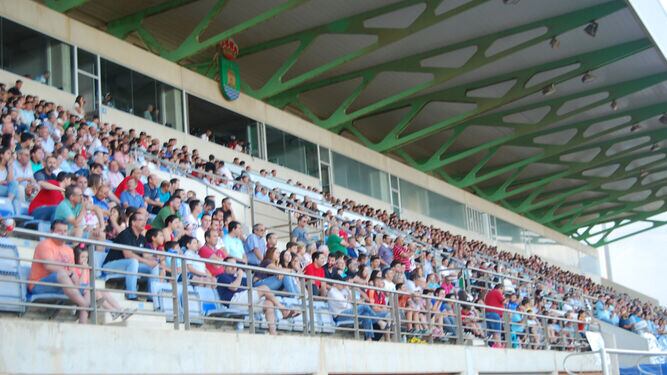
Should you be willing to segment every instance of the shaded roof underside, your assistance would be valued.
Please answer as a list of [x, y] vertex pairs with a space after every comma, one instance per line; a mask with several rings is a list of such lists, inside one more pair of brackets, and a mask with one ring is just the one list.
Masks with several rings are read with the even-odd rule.
[[280, 108], [287, 108], [318, 125], [349, 138], [595, 247], [666, 224], [661, 218], [667, 193], [667, 64], [623, 0], [507, 0], [365, 0], [227, 0], [43, 0], [48, 6], [211, 77], [215, 77], [215, 44], [232, 36], [241, 48], [239, 63], [246, 93]]

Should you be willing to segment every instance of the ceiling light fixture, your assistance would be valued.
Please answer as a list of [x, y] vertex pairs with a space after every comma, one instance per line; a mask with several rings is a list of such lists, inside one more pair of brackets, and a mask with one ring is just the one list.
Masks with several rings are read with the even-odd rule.
[[634, 132], [640, 129], [642, 127], [638, 124], [635, 124], [631, 126], [630, 131], [633, 132]]
[[662, 115], [661, 115], [659, 119], [659, 122], [663, 124], [667, 125], [667, 113], [666, 113]]
[[640, 174], [640, 178], [644, 178], [648, 176], [649, 174], [649, 172], [645, 170], [642, 169]]
[[589, 71], [588, 71], [582, 76], [581, 81], [583, 83], [587, 83], [592, 82], [597, 78]]
[[619, 109], [619, 105], [617, 101], [616, 100], [612, 100], [610, 104], [610, 107], [613, 111], [617, 111]]
[[550, 43], [550, 47], [553, 49], [558, 49], [560, 46], [560, 40], [556, 37], [555, 36], [551, 38]]
[[592, 37], [595, 37], [598, 29], [599, 25], [596, 21], [592, 21], [585, 27], [584, 31], [587, 32], [585, 33]]
[[553, 83], [549, 84], [551, 85], [546, 86], [542, 89], [542, 93], [545, 97], [546, 96], [553, 94], [556, 91], [555, 84]]
[[659, 149], [660, 148], [659, 144], [655, 143], [657, 144], [653, 144], [650, 149], [650, 151], [655, 151]]
[[503, 4], [508, 5], [515, 5], [519, 3], [521, 1], [519, 0], [503, 0]]

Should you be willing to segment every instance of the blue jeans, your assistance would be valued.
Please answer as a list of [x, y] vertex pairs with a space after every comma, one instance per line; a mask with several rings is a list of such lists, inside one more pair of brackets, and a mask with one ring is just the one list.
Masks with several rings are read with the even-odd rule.
[[[386, 311], [381, 312], [377, 312], [373, 311], [371, 307], [367, 305], [357, 305], [357, 313], [359, 317], [359, 322], [362, 330], [366, 339], [370, 339], [374, 337], [373, 327], [374, 321], [380, 319], [385, 318], [389, 313]], [[343, 311], [339, 314], [340, 318], [336, 317], [336, 320], [345, 320], [354, 319], [350, 316], [354, 314], [354, 309], [348, 309]]]
[[444, 324], [443, 328], [444, 332], [448, 332], [452, 334], [452, 335], [456, 335], [456, 324], [454, 318], [450, 316], [446, 316], [444, 317], [443, 318], [443, 324]]
[[281, 288], [287, 292], [291, 294], [297, 295], [300, 293], [300, 289], [296, 282], [294, 278], [290, 276], [284, 276], [281, 280], [274, 276], [270, 276], [259, 281], [254, 284], [256, 286], [260, 286], [265, 285], [270, 289], [274, 291], [281, 290]]
[[130, 258], [132, 259], [120, 259], [109, 262], [103, 265], [104, 273], [111, 274], [110, 270], [118, 270], [130, 273], [130, 274], [125, 275], [125, 287], [128, 292], [126, 296], [129, 299], [136, 299], [137, 284], [138, 278], [137, 273], [150, 273], [153, 277], [148, 277], [148, 291], [152, 290], [152, 284], [158, 279], [156, 279], [159, 274], [159, 266], [152, 267], [152, 268], [144, 263], [140, 263], [137, 259]]
[[20, 207], [18, 206], [19, 184], [15, 181], [11, 181], [4, 185], [0, 185], [0, 197], [8, 197], [11, 195], [12, 199], [11, 203], [13, 208], [14, 214], [20, 214]]
[[51, 221], [53, 220], [53, 218], [57, 206], [44, 206], [36, 208], [33, 212], [32, 215], [36, 220]]

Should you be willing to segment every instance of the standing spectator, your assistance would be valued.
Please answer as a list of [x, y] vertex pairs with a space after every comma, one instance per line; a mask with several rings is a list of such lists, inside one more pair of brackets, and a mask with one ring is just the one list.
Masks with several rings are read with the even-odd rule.
[[382, 243], [378, 250], [378, 254], [380, 262], [380, 267], [383, 268], [389, 267], [393, 261], [393, 252], [391, 244], [391, 238], [389, 235], [385, 234], [382, 239]]
[[19, 185], [14, 176], [15, 168], [14, 166], [15, 162], [13, 156], [13, 151], [6, 147], [0, 148], [0, 197], [7, 197], [12, 204], [14, 214], [20, 214], [20, 209], [18, 203]]
[[501, 341], [502, 323], [503, 311], [499, 309], [504, 308], [505, 302], [505, 298], [503, 292], [503, 283], [496, 283], [491, 291], [488, 292], [484, 300], [484, 304], [488, 306], [485, 313], [487, 330], [491, 331], [492, 339], [492, 347], [497, 348], [502, 348], [503, 346]]
[[77, 116], [77, 118], [81, 119], [85, 118], [86, 113], [85, 110], [85, 105], [86, 101], [84, 97], [82, 95], [78, 95], [75, 100], [73, 112], [72, 114]]
[[[72, 249], [62, 240], [48, 238], [43, 240], [36, 246], [30, 271], [29, 280], [34, 282], [53, 283], [59, 284], [60, 286], [28, 284], [28, 288], [33, 294], [56, 293], [61, 293], [66, 295], [74, 304], [84, 309], [89, 307], [90, 301], [89, 291], [79, 289], [80, 281], [78, 277], [71, 266], [75, 264], [74, 254]], [[54, 220], [51, 224], [51, 229], [52, 233], [60, 235], [67, 235], [67, 224], [59, 220]], [[87, 323], [88, 317], [88, 310], [79, 310], [79, 323], [83, 324]], [[56, 262], [60, 264], [50, 264], [40, 263], [39, 261]]]

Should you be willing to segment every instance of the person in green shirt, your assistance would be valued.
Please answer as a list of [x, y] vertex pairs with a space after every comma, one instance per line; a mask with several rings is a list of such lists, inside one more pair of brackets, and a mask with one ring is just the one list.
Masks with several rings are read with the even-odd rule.
[[83, 235], [84, 217], [86, 212], [90, 207], [90, 202], [83, 199], [81, 188], [76, 185], [70, 185], [65, 190], [65, 199], [57, 205], [54, 215], [54, 220], [61, 220], [67, 223], [72, 236], [80, 237]]
[[172, 196], [160, 210], [157, 215], [151, 223], [151, 228], [162, 229], [165, 227], [165, 221], [167, 217], [171, 215], [175, 215], [182, 220], [182, 219], [178, 213], [178, 208], [180, 207], [181, 201], [180, 197], [176, 196]]
[[338, 227], [333, 225], [330, 229], [329, 234], [327, 240], [327, 245], [331, 254], [341, 253], [347, 256], [348, 254], [345, 241], [340, 237], [338, 235]]

